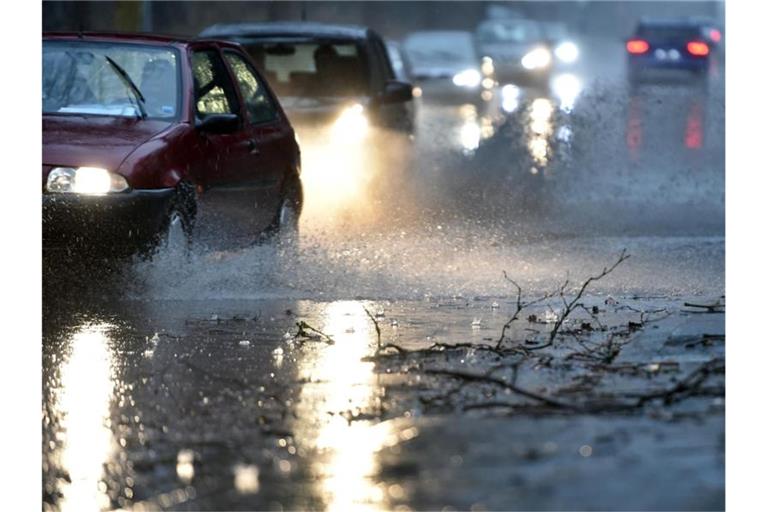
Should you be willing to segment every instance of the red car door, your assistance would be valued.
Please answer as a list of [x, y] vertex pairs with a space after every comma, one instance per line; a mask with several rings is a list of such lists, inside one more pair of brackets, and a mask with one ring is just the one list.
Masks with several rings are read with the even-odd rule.
[[[259, 233], [255, 212], [260, 208], [256, 185], [252, 179], [253, 170], [261, 159], [261, 151], [256, 144], [251, 130], [243, 118], [243, 111], [235, 86], [218, 49], [213, 46], [194, 47], [190, 57], [194, 87], [195, 120], [198, 126], [199, 147], [203, 156], [192, 171], [200, 190], [196, 228], [196, 236], [203, 245], [219, 248], [239, 246], [254, 240]], [[209, 117], [222, 114], [236, 115], [241, 119], [236, 127], [226, 130], [209, 131], [202, 128], [202, 123]]]
[[280, 203], [284, 179], [298, 164], [296, 157], [297, 150], [293, 130], [262, 79], [245, 54], [233, 48], [225, 48], [223, 54], [232, 74], [242, 101], [247, 131], [250, 135], [255, 154], [247, 170], [247, 181], [254, 184], [258, 195], [259, 209], [258, 221], [262, 229], [272, 221]]

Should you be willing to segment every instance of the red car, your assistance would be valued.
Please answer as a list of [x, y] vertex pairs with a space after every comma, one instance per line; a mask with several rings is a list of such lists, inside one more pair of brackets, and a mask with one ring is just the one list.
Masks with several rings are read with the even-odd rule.
[[123, 254], [155, 248], [163, 238], [179, 232], [187, 242], [193, 240], [219, 248], [240, 245], [274, 233], [296, 233], [302, 205], [300, 151], [294, 131], [278, 100], [239, 44], [210, 40], [192, 40], [148, 35], [48, 33], [43, 38], [43, 248], [96, 249], [106, 248], [109, 254]]

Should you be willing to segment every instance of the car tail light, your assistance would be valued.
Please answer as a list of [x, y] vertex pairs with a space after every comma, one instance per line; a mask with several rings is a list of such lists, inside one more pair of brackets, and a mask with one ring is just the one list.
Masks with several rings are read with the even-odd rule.
[[709, 31], [709, 36], [712, 41], [718, 44], [721, 40], [722, 35], [720, 31], [714, 28]]
[[640, 39], [634, 39], [627, 41], [626, 46], [627, 51], [632, 54], [643, 54], [649, 50], [649, 45], [647, 41]]
[[705, 42], [699, 41], [692, 41], [687, 43], [687, 49], [690, 54], [696, 56], [705, 56], [709, 54], [709, 46]]

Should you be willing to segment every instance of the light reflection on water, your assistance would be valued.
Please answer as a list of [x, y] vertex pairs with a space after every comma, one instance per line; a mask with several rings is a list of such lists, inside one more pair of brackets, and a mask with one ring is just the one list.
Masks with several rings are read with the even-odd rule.
[[103, 479], [103, 465], [111, 459], [117, 448], [108, 424], [113, 387], [113, 359], [109, 344], [108, 330], [111, 326], [107, 324], [92, 324], [81, 327], [71, 338], [69, 358], [62, 364], [60, 386], [53, 404], [55, 417], [59, 418], [63, 443], [58, 459], [59, 465], [69, 476], [69, 481], [61, 480], [61, 493], [60, 510], [67, 511], [101, 510], [110, 507], [110, 502]]
[[459, 145], [463, 153], [467, 154], [471, 154], [478, 149], [480, 142], [491, 137], [495, 132], [495, 128], [491, 116], [487, 115], [479, 115], [477, 109], [474, 105], [467, 104], [460, 107], [458, 111], [460, 120], [460, 124], [458, 127], [458, 139]]
[[552, 117], [554, 110], [551, 100], [544, 98], [537, 98], [531, 103], [529, 116], [530, 118], [528, 148], [535, 165], [539, 168], [545, 167], [549, 161], [550, 147], [549, 138], [553, 131]]
[[374, 414], [379, 405], [380, 390], [374, 370], [374, 363], [360, 360], [370, 353], [375, 345], [373, 329], [361, 303], [354, 301], [339, 301], [326, 305], [322, 330], [334, 339], [335, 343], [312, 352], [300, 364], [299, 375], [306, 383], [301, 390], [299, 422], [296, 427], [297, 441], [318, 451], [318, 457], [312, 471], [318, 478], [318, 491], [329, 510], [378, 510], [386, 508], [385, 494], [372, 478], [377, 469], [376, 454], [392, 436], [387, 423], [374, 424], [366, 419], [348, 421], [349, 415]]

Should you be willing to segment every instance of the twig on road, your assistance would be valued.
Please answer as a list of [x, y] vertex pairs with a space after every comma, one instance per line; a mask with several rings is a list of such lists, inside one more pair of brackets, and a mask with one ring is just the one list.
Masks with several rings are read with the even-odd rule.
[[504, 278], [514, 286], [517, 290], [516, 299], [516, 310], [510, 318], [504, 325], [500, 336], [496, 344], [495, 349], [500, 350], [505, 339], [506, 333], [511, 326], [518, 318], [521, 312], [526, 308], [537, 303], [539, 303], [551, 297], [551, 294], [547, 294], [539, 298], [523, 304], [522, 297], [522, 289], [515, 281], [508, 277], [508, 276], [505, 270], [503, 273]]
[[329, 344], [334, 344], [335, 342], [333, 338], [316, 328], [303, 321], [298, 321], [296, 324], [298, 330], [294, 337], [295, 340], [302, 342], [309, 340], [315, 340], [319, 339]]
[[576, 307], [579, 301], [591, 283], [595, 282], [610, 274], [613, 270], [630, 257], [626, 252], [626, 249], [623, 249], [617, 261], [609, 267], [605, 267], [600, 274], [588, 278], [582, 285], [575, 297], [568, 302], [565, 298], [565, 289], [570, 281], [566, 280], [559, 292], [564, 304], [565, 308], [562, 314], [558, 317], [546, 343], [533, 347], [526, 347], [526, 350], [538, 350], [551, 346], [559, 332], [562, 325]]

